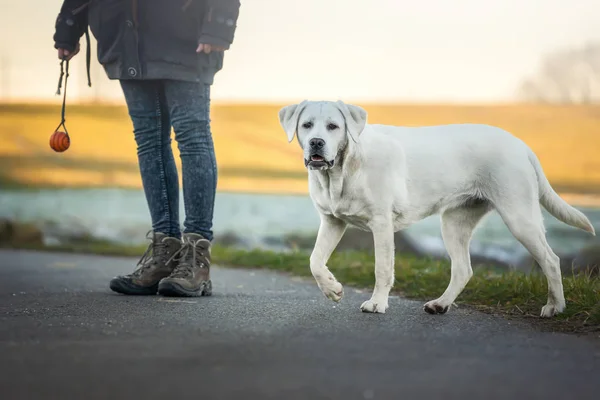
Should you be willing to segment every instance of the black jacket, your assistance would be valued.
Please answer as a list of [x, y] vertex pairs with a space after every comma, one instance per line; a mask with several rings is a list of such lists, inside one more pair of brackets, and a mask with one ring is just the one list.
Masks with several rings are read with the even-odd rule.
[[65, 0], [56, 21], [54, 39], [56, 48], [74, 49], [82, 36], [90, 29], [97, 41], [97, 57], [110, 79], [169, 79], [202, 82], [212, 85], [214, 76], [223, 66], [223, 52], [195, 53], [199, 42], [227, 48], [233, 43], [240, 7], [240, 0]]

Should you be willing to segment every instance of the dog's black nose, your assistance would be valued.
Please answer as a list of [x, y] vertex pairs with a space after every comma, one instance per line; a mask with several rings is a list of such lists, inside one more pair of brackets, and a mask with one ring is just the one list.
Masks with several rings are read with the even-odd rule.
[[319, 150], [324, 147], [325, 143], [326, 142], [322, 139], [318, 138], [314, 138], [309, 141], [309, 144], [312, 149]]

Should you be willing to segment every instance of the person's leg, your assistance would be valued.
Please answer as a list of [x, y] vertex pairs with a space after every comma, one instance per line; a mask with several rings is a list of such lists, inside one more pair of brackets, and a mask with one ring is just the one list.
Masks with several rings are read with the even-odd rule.
[[182, 165], [182, 172], [183, 194], [185, 210], [184, 233], [194, 233], [202, 235], [206, 240], [213, 241], [213, 214], [217, 181], [217, 166], [210, 124], [210, 86], [198, 83], [177, 81], [165, 81], [165, 95], [180, 154]]
[[183, 245], [177, 268], [169, 277], [161, 280], [158, 289], [159, 294], [170, 296], [194, 296], [209, 295], [213, 292], [210, 276], [210, 243], [213, 238], [213, 216], [217, 179], [217, 167], [210, 125], [210, 86], [191, 82], [167, 81], [165, 85], [165, 94], [181, 158], [184, 202], [186, 215], [184, 224]]
[[166, 105], [163, 82], [159, 81], [120, 81], [133, 125], [139, 165], [143, 187], [150, 213], [153, 233], [149, 247], [138, 263], [138, 268], [131, 274], [115, 277], [110, 283], [111, 290], [125, 294], [157, 294], [158, 282], [163, 278], [170, 275], [177, 264], [175, 255], [181, 249], [181, 237], [178, 213], [179, 193], [178, 174], [171, 147], [171, 127], [169, 113]]
[[179, 185], [178, 174], [171, 146], [171, 122], [166, 100], [163, 81], [129, 81], [123, 80], [121, 84], [125, 97], [129, 114], [133, 123], [135, 140], [137, 144], [137, 154], [143, 187], [150, 213], [153, 231], [160, 232], [173, 237], [180, 237], [179, 204]]

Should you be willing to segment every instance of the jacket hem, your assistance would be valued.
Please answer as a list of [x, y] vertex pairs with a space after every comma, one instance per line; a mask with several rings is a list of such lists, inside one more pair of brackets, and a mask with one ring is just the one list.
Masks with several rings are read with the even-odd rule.
[[193, 71], [188, 68], [166, 63], [154, 62], [147, 62], [145, 65], [145, 71], [140, 72], [134, 69], [124, 67], [118, 63], [112, 63], [103, 65], [107, 77], [112, 80], [174, 80], [201, 83], [211, 85], [214, 83], [214, 77], [219, 70], [215, 68], [203, 68], [199, 70]]

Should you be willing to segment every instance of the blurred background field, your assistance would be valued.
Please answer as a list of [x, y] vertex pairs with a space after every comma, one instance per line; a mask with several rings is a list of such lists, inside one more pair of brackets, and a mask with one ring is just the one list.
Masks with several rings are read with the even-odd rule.
[[[15, 187], [84, 187], [141, 188], [136, 156], [136, 146], [126, 108], [120, 105], [84, 104], [69, 106], [67, 114], [67, 124], [72, 140], [71, 148], [63, 154], [54, 153], [48, 146], [49, 136], [60, 120], [60, 108], [55, 105], [33, 104], [5, 104], [0, 107], [0, 179], [3, 184]], [[527, 104], [489, 105], [393, 105], [362, 104], [369, 113], [369, 122], [409, 126], [415, 126], [457, 123], [484, 123], [502, 127], [525, 141], [538, 154], [548, 178], [557, 190], [565, 194], [600, 194], [600, 105], [531, 105]], [[300, 149], [296, 142], [289, 145], [278, 121], [277, 112], [284, 104], [272, 105], [225, 104], [212, 106], [212, 127], [219, 168], [219, 191], [300, 194], [307, 194], [307, 176]], [[179, 166], [177, 143], [174, 139], [172, 145]]]

